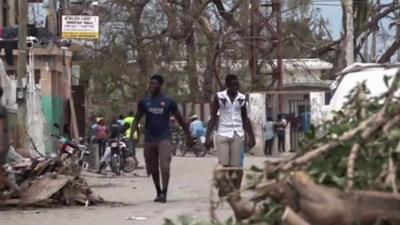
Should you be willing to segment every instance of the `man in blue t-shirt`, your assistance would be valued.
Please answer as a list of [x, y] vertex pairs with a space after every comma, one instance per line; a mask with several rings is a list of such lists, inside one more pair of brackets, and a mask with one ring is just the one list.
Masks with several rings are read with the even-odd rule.
[[200, 139], [203, 136], [205, 136], [205, 133], [203, 123], [202, 121], [198, 119], [197, 115], [192, 115], [190, 119], [191, 121], [189, 129], [191, 133], [191, 136], [196, 139]]
[[[175, 117], [184, 130], [188, 139], [190, 146], [192, 141], [188, 127], [184, 122], [181, 114], [178, 109], [176, 101], [162, 94], [161, 89], [164, 81], [161, 75], [156, 74], [151, 77], [149, 87], [150, 95], [139, 101], [134, 123], [132, 125], [132, 135], [138, 128], [138, 124], [143, 115], [145, 115], [145, 142], [144, 155], [147, 172], [152, 175], [153, 181], [157, 192], [157, 196], [153, 201], [158, 202], [165, 203], [167, 200], [166, 196], [170, 177], [170, 164], [172, 157], [172, 148], [170, 128], [170, 117], [171, 115]], [[161, 172], [162, 189], [160, 185], [160, 170]]]

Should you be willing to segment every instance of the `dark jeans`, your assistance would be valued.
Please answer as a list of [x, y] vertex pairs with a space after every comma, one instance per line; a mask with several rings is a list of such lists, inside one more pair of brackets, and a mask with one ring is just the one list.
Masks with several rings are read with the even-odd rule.
[[285, 150], [285, 132], [283, 131], [279, 131], [278, 133], [277, 131], [278, 141], [278, 151], [280, 152], [284, 152]]
[[98, 146], [99, 158], [101, 159], [105, 152], [106, 148], [106, 139], [97, 139]]
[[267, 156], [272, 156], [272, 151], [274, 140], [274, 138], [270, 138], [272, 139], [265, 140], [265, 149], [264, 149], [266, 157]]

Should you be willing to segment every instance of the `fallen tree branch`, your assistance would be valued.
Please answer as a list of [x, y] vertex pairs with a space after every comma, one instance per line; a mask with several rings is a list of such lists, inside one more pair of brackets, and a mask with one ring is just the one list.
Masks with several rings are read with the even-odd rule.
[[283, 222], [288, 225], [310, 225], [310, 224], [293, 211], [290, 207], [286, 207], [286, 208], [283, 215], [282, 216], [282, 222]]
[[353, 145], [352, 149], [351, 150], [347, 167], [347, 190], [351, 190], [353, 186], [354, 180], [353, 182], [354, 174], [354, 168], [356, 159], [361, 146], [360, 145], [358, 142], [357, 144]]
[[388, 180], [390, 181], [393, 193], [397, 194], [398, 192], [397, 184], [396, 179], [396, 166], [394, 162], [393, 158], [390, 154], [388, 158], [389, 171], [388, 176]]

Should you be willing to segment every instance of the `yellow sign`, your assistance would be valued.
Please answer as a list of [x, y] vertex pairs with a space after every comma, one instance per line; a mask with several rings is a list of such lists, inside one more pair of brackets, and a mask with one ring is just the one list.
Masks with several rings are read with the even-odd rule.
[[67, 39], [98, 39], [99, 37], [99, 17], [97, 16], [81, 16], [69, 15], [66, 15], [62, 16], [62, 38]]

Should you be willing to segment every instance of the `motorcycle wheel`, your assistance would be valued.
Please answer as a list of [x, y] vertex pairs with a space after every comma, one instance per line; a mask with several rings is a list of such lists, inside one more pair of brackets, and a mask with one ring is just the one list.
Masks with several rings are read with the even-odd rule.
[[194, 147], [193, 145], [193, 150], [196, 157], [203, 157], [207, 154], [207, 150], [200, 142], [198, 145], [197, 143]]
[[201, 154], [200, 155], [201, 157], [205, 157], [208, 152], [208, 150], [203, 144], [201, 147]]
[[183, 142], [184, 141], [180, 141], [178, 144], [177, 148], [179, 151], [181, 156], [184, 157], [186, 155], [187, 151], [187, 149]]
[[138, 162], [135, 161], [132, 157], [128, 157], [125, 162], [123, 167], [123, 171], [126, 173], [129, 173], [135, 170], [138, 166]]
[[116, 156], [112, 156], [111, 161], [111, 168], [112, 172], [113, 172], [117, 175], [119, 176], [121, 174], [120, 171], [120, 157], [118, 156], [114, 157]]
[[192, 149], [193, 147], [193, 151], [196, 157], [200, 157], [201, 153], [198, 147], [199, 146], [193, 146]]
[[87, 156], [85, 155], [80, 163], [81, 169], [86, 170], [88, 169], [89, 165], [87, 158]]

